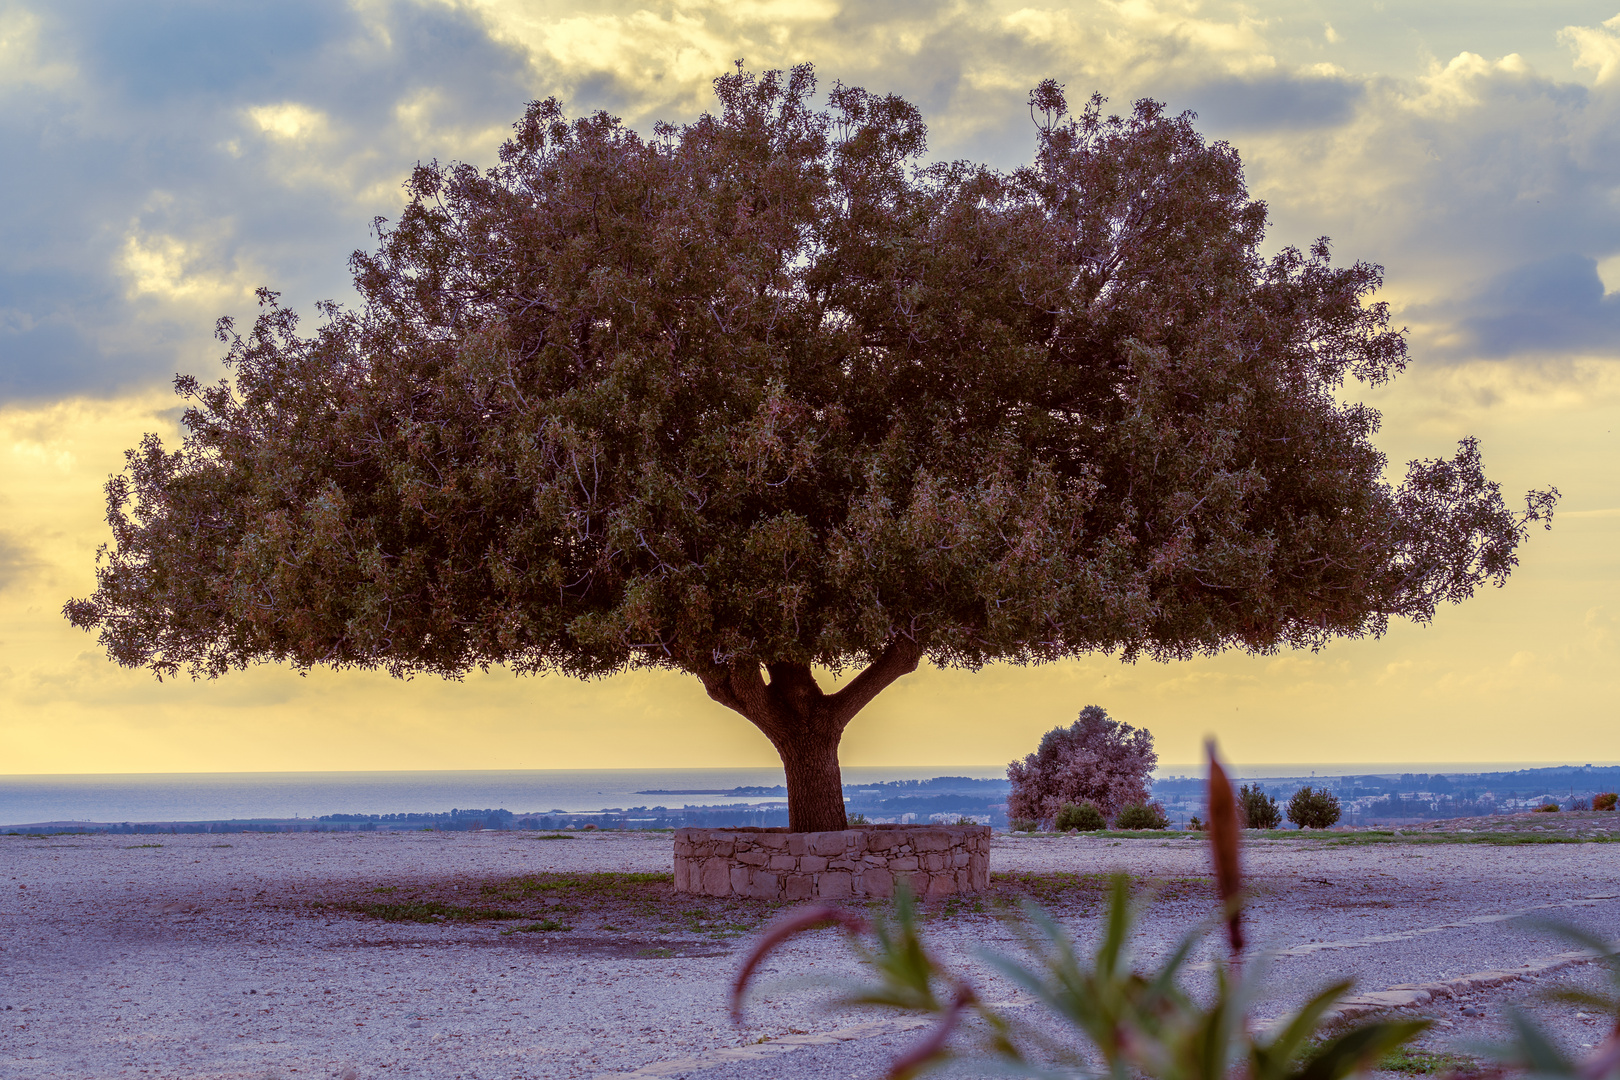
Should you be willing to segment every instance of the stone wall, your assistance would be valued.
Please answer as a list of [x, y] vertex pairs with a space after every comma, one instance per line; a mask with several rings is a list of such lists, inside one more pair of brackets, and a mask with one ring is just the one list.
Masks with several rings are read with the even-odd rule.
[[979, 892], [989, 887], [988, 863], [991, 829], [981, 825], [876, 825], [829, 832], [791, 832], [786, 829], [677, 829], [674, 840], [675, 891], [702, 895], [788, 900], [892, 897], [897, 879], [907, 878], [915, 896], [928, 897]]

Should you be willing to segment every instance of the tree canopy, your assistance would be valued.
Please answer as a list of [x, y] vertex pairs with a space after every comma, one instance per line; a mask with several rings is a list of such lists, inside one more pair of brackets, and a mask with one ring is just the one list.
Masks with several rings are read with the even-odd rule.
[[[873, 696], [926, 658], [941, 666], [1048, 661], [1095, 651], [1168, 659], [1238, 647], [1259, 652], [1381, 632], [1393, 616], [1420, 620], [1510, 572], [1529, 521], [1549, 516], [1555, 493], [1532, 493], [1523, 511], [1510, 511], [1468, 440], [1454, 458], [1412, 463], [1402, 484], [1386, 483], [1374, 409], [1339, 400], [1346, 377], [1378, 385], [1403, 369], [1407, 345], [1374, 294], [1381, 268], [1331, 265], [1327, 242], [1263, 257], [1264, 204], [1248, 198], [1238, 154], [1150, 100], [1110, 117], [1096, 96], [1075, 116], [1053, 81], [1031, 92], [1034, 160], [1010, 173], [967, 162], [924, 163], [926, 126], [909, 102], [836, 84], [820, 108], [810, 67], [752, 75], [739, 67], [716, 81], [719, 110], [642, 136], [605, 112], [570, 120], [557, 100], [532, 103], [488, 171], [464, 164], [418, 166], [398, 223], [377, 222], [379, 247], [351, 259], [360, 307], [325, 306], [313, 334], [268, 290], [250, 331], [220, 321], [233, 381], [176, 380], [191, 404], [178, 450], [149, 436], [107, 486], [113, 545], [99, 562], [96, 593], [64, 609], [122, 664], [210, 677], [262, 660], [454, 676], [491, 665], [588, 677], [644, 666], [682, 669], [763, 730], [785, 759], [794, 828], [843, 826], [836, 745], [845, 725]], [[814, 668], [861, 671], [836, 694], [819, 688]]]

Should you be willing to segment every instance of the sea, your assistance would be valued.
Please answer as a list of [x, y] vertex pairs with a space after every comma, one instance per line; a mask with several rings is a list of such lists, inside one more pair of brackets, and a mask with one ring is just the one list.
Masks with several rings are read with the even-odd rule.
[[[696, 769], [535, 770], [95, 774], [0, 775], [0, 826], [57, 822], [138, 823], [302, 818], [333, 814], [436, 813], [459, 809], [506, 809], [520, 814], [551, 811], [581, 812], [646, 807], [749, 805], [779, 800], [755, 795], [711, 794], [740, 788], [777, 786], [785, 782], [780, 767]], [[1228, 767], [1231, 774], [1242, 779], [1381, 774], [1499, 771], [1564, 763], [1452, 763], [1294, 763]], [[884, 767], [845, 766], [842, 773], [847, 786], [948, 776], [1005, 777], [1005, 765], [931, 765]], [[1156, 771], [1159, 777], [1202, 775], [1200, 765], [1164, 764]]]

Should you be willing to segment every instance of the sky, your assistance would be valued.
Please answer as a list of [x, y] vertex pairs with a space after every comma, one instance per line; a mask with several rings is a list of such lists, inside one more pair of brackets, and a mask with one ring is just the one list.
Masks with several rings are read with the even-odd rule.
[[1553, 530], [1532, 535], [1508, 584], [1374, 641], [1337, 642], [1323, 650], [1126, 665], [1104, 654], [1040, 667], [916, 672], [885, 692], [845, 732], [848, 765], [996, 765], [1032, 751], [1041, 734], [1093, 704], [1154, 733], [1164, 762], [1194, 762], [1209, 735], [1235, 763], [1620, 761], [1620, 3], [1545, 2], [995, 2], [368, 0], [259, 3], [0, 0], [0, 590], [0, 773], [755, 766], [775, 763], [768, 742], [684, 675], [641, 673], [588, 682], [494, 671], [459, 682], [263, 667], [200, 683], [120, 669], [59, 615], [64, 601], [92, 590], [96, 547], [109, 539], [101, 488], [146, 431], [178, 441], [175, 372], [220, 377], [216, 318], [252, 319], [254, 288], [268, 285], [313, 318], [317, 300], [352, 301], [347, 255], [373, 244], [372, 219], [398, 215], [409, 168], [429, 159], [486, 164], [527, 101], [557, 94], [574, 115], [604, 108], [643, 130], [709, 109], [712, 79], [741, 57], [755, 70], [813, 61], [821, 77], [908, 97], [928, 120], [930, 156], [1017, 167], [1033, 150], [1026, 92], [1049, 75], [1079, 101], [1096, 89], [1121, 111], [1143, 95], [1198, 113], [1198, 129], [1239, 149], [1251, 192], [1271, 207], [1268, 251], [1331, 236], [1336, 258], [1381, 263], [1395, 320], [1409, 329], [1413, 364], [1390, 387], [1349, 390], [1385, 413], [1380, 443], [1397, 474], [1408, 459], [1449, 455], [1463, 435], [1479, 436], [1488, 470], [1510, 496], [1552, 483], [1564, 494]]

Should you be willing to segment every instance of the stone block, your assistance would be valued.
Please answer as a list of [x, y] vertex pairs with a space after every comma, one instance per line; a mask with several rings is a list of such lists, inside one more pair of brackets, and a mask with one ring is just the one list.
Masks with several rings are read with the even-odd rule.
[[800, 833], [789, 833], [788, 838], [788, 854], [796, 858], [804, 855], [807, 849], [806, 834]]
[[914, 896], [924, 897], [928, 894], [929, 882], [929, 875], [924, 872], [913, 872], [896, 875], [897, 879], [902, 879], [906, 880]]
[[945, 851], [952, 847], [952, 838], [949, 832], [942, 830], [932, 830], [924, 832], [919, 832], [912, 835], [911, 842], [918, 852]]
[[690, 862], [686, 857], [678, 855], [675, 859], [673, 864], [674, 878], [674, 887], [677, 892], [690, 892], [695, 891], [690, 888]]
[[732, 857], [735, 862], [752, 867], [762, 867], [772, 860], [765, 852], [749, 850], [738, 853]]
[[788, 901], [799, 901], [811, 899], [815, 895], [813, 878], [808, 874], [790, 874], [783, 879], [782, 898]]
[[729, 879], [730, 894], [741, 896], [750, 896], [750, 878], [754, 875], [749, 867], [734, 865], [730, 868]]
[[713, 855], [717, 857], [730, 857], [734, 852], [736, 845], [735, 840], [729, 837], [713, 837], [711, 840]]
[[933, 873], [946, 870], [948, 862], [948, 852], [928, 852], [919, 857], [921, 868]]
[[883, 898], [893, 897], [894, 891], [894, 875], [885, 868], [872, 867], [865, 870], [860, 876], [860, 891], [869, 896]]
[[914, 856], [905, 856], [889, 859], [888, 867], [891, 871], [900, 872], [917, 871], [920, 867], [919, 860]]
[[843, 832], [820, 832], [822, 833], [801, 834], [806, 837], [808, 853], [825, 857], [829, 857], [843, 854], [845, 850], [845, 841]]
[[828, 868], [828, 859], [814, 855], [804, 855], [799, 860], [799, 869], [806, 873], [814, 873], [822, 871]]
[[791, 854], [778, 854], [771, 857], [769, 861], [769, 869], [773, 871], [790, 871], [798, 869], [799, 860]]
[[947, 872], [929, 875], [926, 892], [919, 891], [919, 896], [925, 895], [931, 898], [951, 895], [957, 892], [954, 874]]
[[730, 882], [731, 864], [729, 860], [721, 857], [711, 857], [704, 862], [699, 886], [701, 894], [715, 896], [725, 896], [730, 894]]
[[760, 848], [776, 851], [785, 851], [788, 846], [790, 834], [774, 833], [755, 833], [750, 834]]
[[965, 848], [957, 848], [950, 853], [950, 865], [954, 868], [961, 868], [967, 866], [971, 857], [969, 850]]
[[778, 899], [782, 890], [779, 875], [767, 872], [754, 872], [748, 890], [740, 894], [753, 898], [762, 899]]
[[837, 899], [848, 898], [853, 895], [853, 875], [846, 871], [833, 871], [829, 870], [816, 876], [816, 892], [821, 899]]
[[[827, 860], [827, 869], [857, 871], [862, 867], [863, 863], [851, 858], [841, 857]], [[818, 858], [812, 855], [805, 858]]]

